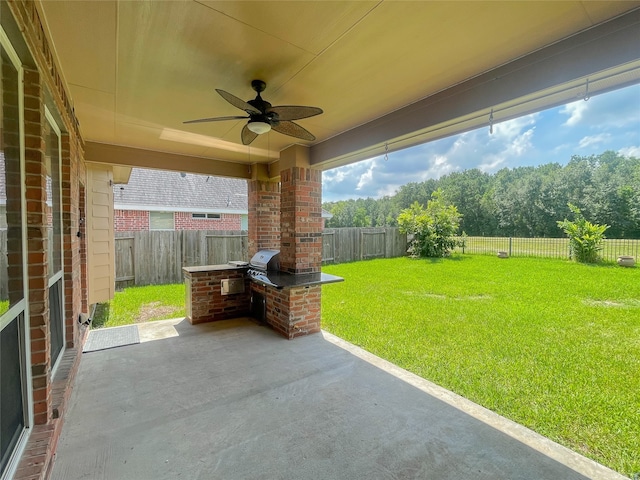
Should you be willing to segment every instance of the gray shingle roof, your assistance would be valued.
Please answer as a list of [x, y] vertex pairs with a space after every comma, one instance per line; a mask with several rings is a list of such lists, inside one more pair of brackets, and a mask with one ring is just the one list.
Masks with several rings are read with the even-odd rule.
[[113, 185], [115, 209], [135, 209], [177, 211], [188, 211], [192, 210], [228, 213], [247, 213], [247, 184], [246, 180], [149, 169], [133, 168], [128, 184]]

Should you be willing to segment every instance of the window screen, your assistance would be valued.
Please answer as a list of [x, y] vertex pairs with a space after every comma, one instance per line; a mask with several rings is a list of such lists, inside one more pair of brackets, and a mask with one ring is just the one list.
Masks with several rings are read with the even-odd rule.
[[0, 477], [6, 467], [12, 452], [24, 427], [24, 409], [20, 353], [20, 341], [18, 324], [22, 321], [22, 314], [12, 320], [0, 333], [0, 362], [2, 369], [0, 380]]

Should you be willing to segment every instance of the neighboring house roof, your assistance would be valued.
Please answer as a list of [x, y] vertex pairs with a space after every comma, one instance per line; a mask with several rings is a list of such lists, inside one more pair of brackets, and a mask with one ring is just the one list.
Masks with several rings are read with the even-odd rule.
[[331, 219], [333, 216], [330, 212], [324, 209], [322, 209], [322, 218], [327, 219]]
[[115, 209], [130, 210], [203, 212], [244, 214], [248, 213], [247, 180], [150, 169], [133, 168], [128, 184], [117, 184], [113, 186]]

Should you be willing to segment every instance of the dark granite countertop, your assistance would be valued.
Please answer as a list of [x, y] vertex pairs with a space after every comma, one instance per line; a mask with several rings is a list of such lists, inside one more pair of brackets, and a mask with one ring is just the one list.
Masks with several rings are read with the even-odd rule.
[[[345, 280], [341, 277], [320, 272], [314, 273], [294, 274], [283, 272], [268, 272], [268, 274], [261, 276], [252, 276], [251, 280], [259, 284], [279, 289], [300, 287], [340, 282]], [[185, 273], [193, 274], [210, 272], [215, 271], [224, 271], [237, 270], [244, 271], [248, 270], [248, 266], [229, 263], [225, 264], [187, 267], [182, 268]]]
[[229, 264], [225, 264], [211, 265], [201, 266], [183, 267], [182, 270], [189, 273], [210, 272], [212, 271], [235, 270], [241, 270], [245, 271], [248, 269], [248, 265], [242, 266], [237, 265], [227, 263]]
[[252, 281], [271, 287], [280, 289], [287, 288], [292, 288], [316, 285], [340, 282], [345, 280], [341, 277], [320, 272], [315, 273], [293, 274], [282, 272], [269, 272], [265, 278], [253, 277]]

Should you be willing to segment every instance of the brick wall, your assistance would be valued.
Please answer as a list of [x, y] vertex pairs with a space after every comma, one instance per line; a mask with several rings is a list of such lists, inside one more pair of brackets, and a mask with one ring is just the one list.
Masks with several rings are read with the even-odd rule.
[[149, 211], [121, 210], [114, 210], [114, 228], [115, 232], [132, 231], [149, 231]]
[[[241, 230], [241, 214], [221, 214], [221, 219], [211, 219], [193, 218], [191, 212], [174, 212], [175, 230]], [[148, 211], [125, 210], [115, 210], [114, 213], [115, 232], [146, 231], [150, 230], [150, 215]]]
[[248, 254], [250, 259], [258, 250], [267, 249], [280, 249], [280, 202], [281, 196], [279, 183], [257, 180], [252, 180], [248, 182]]
[[322, 256], [322, 232], [323, 226], [321, 202], [321, 172], [315, 169], [300, 167], [293, 167], [281, 172], [281, 242], [280, 253], [281, 270], [291, 273], [300, 273], [319, 272], [321, 268]]
[[43, 122], [45, 121], [44, 106], [41, 100], [42, 90], [38, 71], [24, 69], [25, 150], [26, 193], [27, 203], [27, 229], [29, 276], [28, 280], [30, 311], [31, 364], [34, 409], [34, 421], [36, 425], [47, 424], [51, 419], [52, 412], [51, 395], [51, 367], [47, 260], [47, 244], [48, 240], [47, 225], [46, 184], [46, 169], [44, 155], [44, 143]]
[[[73, 375], [78, 365], [81, 349], [71, 347], [82, 343], [86, 330], [79, 327], [77, 319], [81, 311], [86, 311], [86, 288], [83, 292], [83, 271], [87, 282], [82, 238], [75, 235], [83, 229], [79, 223], [82, 185], [86, 177], [83, 146], [73, 108], [42, 27], [37, 8], [33, 2], [17, 0], [5, 3], [18, 25], [17, 30], [9, 32], [10, 41], [24, 41], [31, 58], [23, 64], [36, 66], [24, 68], [24, 124], [26, 223], [27, 239], [26, 252], [28, 265], [27, 280], [29, 308], [29, 327], [30, 356], [27, 366], [30, 370], [33, 396], [34, 425], [16, 474], [15, 479], [46, 478], [55, 450], [55, 446], [62, 427], [62, 418], [56, 418], [64, 409], [64, 403], [69, 397]], [[53, 382], [50, 345], [50, 323], [48, 289], [47, 222], [44, 126], [46, 121], [44, 111], [45, 98], [63, 133], [61, 137], [62, 240], [63, 244], [64, 315], [67, 350], [63, 357], [69, 368], [59, 368]], [[12, 199], [20, 194], [7, 190]], [[23, 39], [13, 39], [13, 35], [21, 35]]]
[[193, 218], [191, 212], [176, 212], [174, 215], [176, 230], [241, 230], [241, 215], [237, 214], [220, 214], [220, 219], [213, 219]]
[[65, 132], [61, 136], [61, 149], [62, 171], [61, 184], [62, 190], [63, 240], [64, 296], [66, 347], [71, 348], [77, 346], [79, 339], [79, 324], [77, 320], [81, 312], [89, 312], [83, 290], [86, 289], [86, 270], [83, 278], [83, 261], [86, 267], [86, 238], [84, 234], [84, 224], [80, 224], [81, 210], [84, 210], [84, 202], [81, 207], [80, 191], [84, 192], [81, 181], [86, 175], [85, 165], [83, 161], [83, 147], [78, 137], [71, 136]]
[[252, 283], [251, 288], [266, 297], [266, 321], [273, 329], [289, 340], [297, 337], [319, 332], [321, 328], [321, 285], [285, 289], [278, 289]]

